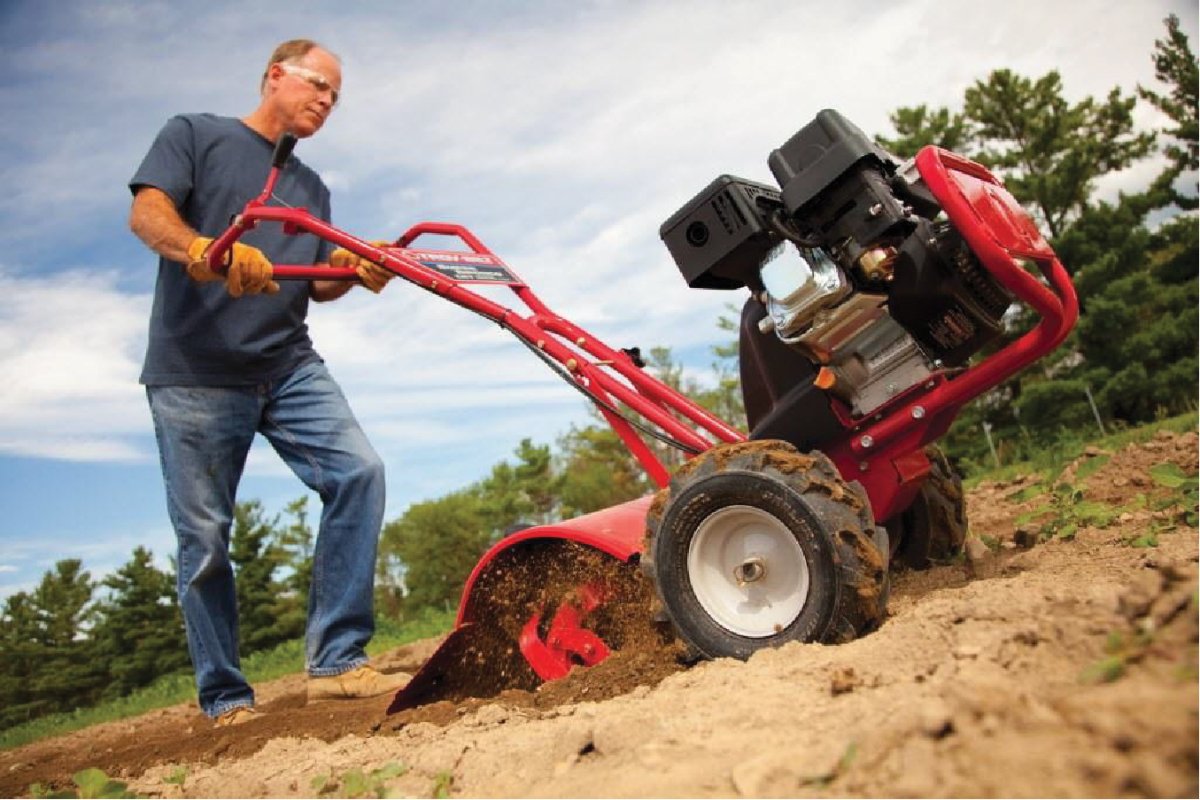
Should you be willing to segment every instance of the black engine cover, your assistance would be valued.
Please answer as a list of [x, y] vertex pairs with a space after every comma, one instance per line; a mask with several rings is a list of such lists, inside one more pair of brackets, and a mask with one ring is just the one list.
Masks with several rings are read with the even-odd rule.
[[965, 243], [947, 223], [932, 223], [921, 219], [916, 229], [904, 242], [894, 262], [893, 279], [889, 289], [891, 315], [915, 338], [930, 355], [948, 366], [961, 366], [976, 352], [1001, 333], [1003, 316], [1012, 298], [978, 262]]

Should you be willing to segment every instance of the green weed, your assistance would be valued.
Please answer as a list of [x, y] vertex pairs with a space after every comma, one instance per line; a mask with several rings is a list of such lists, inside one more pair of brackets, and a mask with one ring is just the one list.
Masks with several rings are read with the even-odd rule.
[[1153, 633], [1149, 631], [1140, 631], [1132, 635], [1114, 631], [1108, 634], [1104, 648], [1106, 656], [1085, 668], [1078, 677], [1081, 682], [1092, 684], [1114, 682], [1124, 675], [1129, 664], [1140, 660], [1153, 642]]
[[174, 784], [182, 787], [187, 777], [187, 769], [183, 766], [179, 766], [163, 779], [163, 783]]
[[1111, 456], [1107, 455], [1101, 455], [1090, 458], [1079, 465], [1075, 473], [1076, 480], [1083, 480], [1096, 473], [1111, 460]]
[[1099, 502], [1086, 500], [1082, 491], [1065, 482], [1052, 486], [1047, 502], [1032, 511], [1018, 517], [1015, 522], [1019, 528], [1038, 519], [1038, 534], [1043, 541], [1055, 538], [1072, 540], [1080, 528], [1086, 526], [1103, 528], [1109, 526], [1124, 509], [1115, 508]]
[[77, 790], [56, 792], [51, 791], [39, 783], [32, 784], [29, 791], [32, 797], [39, 798], [134, 798], [139, 796], [130, 792], [125, 783], [110, 779], [103, 771], [97, 768], [88, 768], [74, 774], [73, 781]]
[[801, 784], [806, 786], [823, 787], [827, 786], [847, 771], [857, 757], [857, 746], [856, 742], [851, 741], [847, 746], [841, 757], [830, 771], [820, 774], [801, 778]]
[[430, 797], [442, 800], [449, 798], [453, 785], [454, 779], [451, 771], [442, 771], [437, 774], [434, 784], [430, 791]]
[[1160, 509], [1177, 506], [1181, 509], [1180, 520], [1192, 527], [1196, 527], [1200, 516], [1200, 486], [1196, 475], [1188, 475], [1177, 464], [1166, 462], [1152, 466], [1149, 471], [1150, 476], [1160, 485], [1177, 491], [1174, 495], [1166, 499], [1159, 507]]
[[390, 796], [388, 791], [387, 782], [407, 772], [407, 767], [394, 762], [389, 763], [368, 773], [356, 768], [346, 772], [339, 778], [329, 775], [317, 776], [311, 783], [312, 790], [318, 797], [329, 797], [364, 798], [371, 797], [382, 798]]
[[1030, 454], [1028, 458], [997, 468], [985, 468], [972, 469], [964, 477], [964, 487], [969, 490], [985, 480], [994, 481], [1010, 480], [1030, 474], [1041, 474], [1047, 483], [1060, 474], [1066, 466], [1083, 454], [1088, 446], [1094, 446], [1109, 452], [1116, 452], [1131, 444], [1151, 440], [1160, 430], [1175, 433], [1194, 433], [1200, 420], [1198, 412], [1189, 412], [1145, 425], [1121, 430], [1104, 437], [1084, 439], [1072, 432], [1064, 435], [1064, 440]]

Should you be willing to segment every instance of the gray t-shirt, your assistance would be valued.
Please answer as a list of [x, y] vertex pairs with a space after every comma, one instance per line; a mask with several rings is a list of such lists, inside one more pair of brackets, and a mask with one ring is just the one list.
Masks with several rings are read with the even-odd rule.
[[[309, 283], [301, 281], [280, 281], [281, 292], [230, 298], [222, 282], [198, 283], [187, 276], [184, 265], [160, 257], [149, 329], [148, 345], [140, 382], [147, 385], [246, 386], [276, 380], [303, 364], [318, 360], [305, 323], [309, 299]], [[129, 184], [132, 193], [147, 185], [162, 190], [173, 200], [183, 219], [203, 236], [218, 237], [249, 200], [260, 194], [269, 170], [273, 144], [238, 120], [205, 113], [175, 116], [166, 123]], [[327, 262], [332, 246], [311, 235], [285, 236], [279, 223], [262, 223], [242, 237], [241, 242], [259, 248], [273, 264], [310, 264]], [[289, 206], [304, 207], [323, 220], [330, 220], [329, 192], [317, 174], [292, 155], [282, 171], [274, 193]]]

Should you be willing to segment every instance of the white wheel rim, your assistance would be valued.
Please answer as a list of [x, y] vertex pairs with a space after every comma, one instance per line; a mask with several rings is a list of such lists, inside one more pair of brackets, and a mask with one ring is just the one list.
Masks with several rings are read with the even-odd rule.
[[688, 547], [687, 569], [693, 591], [703, 610], [718, 624], [732, 633], [751, 638], [766, 638], [777, 634], [794, 622], [806, 604], [810, 583], [808, 564], [801, 547], [792, 531], [774, 515], [753, 506], [731, 505], [712, 513], [700, 523]]

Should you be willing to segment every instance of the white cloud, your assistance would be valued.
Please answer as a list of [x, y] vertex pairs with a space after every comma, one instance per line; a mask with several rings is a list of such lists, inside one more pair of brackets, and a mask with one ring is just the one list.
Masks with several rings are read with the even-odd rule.
[[7, 564], [0, 564], [0, 574], [17, 572], [18, 568], [15, 566]]
[[56, 273], [52, 279], [17, 276], [11, 268], [0, 268], [0, 373], [8, 376], [0, 386], [0, 452], [72, 460], [139, 460], [148, 454], [130, 438], [147, 432], [150, 420], [137, 379], [150, 298], [118, 290], [115, 272], [74, 270]]

